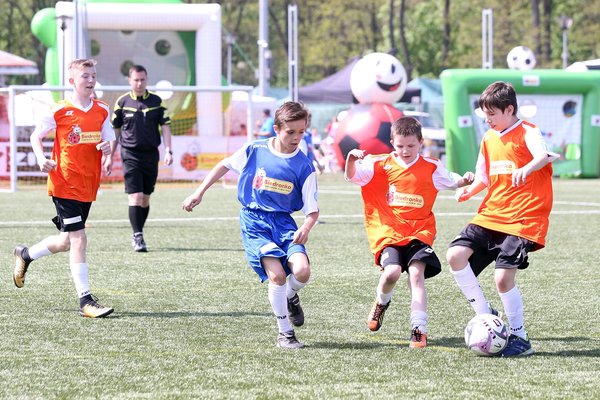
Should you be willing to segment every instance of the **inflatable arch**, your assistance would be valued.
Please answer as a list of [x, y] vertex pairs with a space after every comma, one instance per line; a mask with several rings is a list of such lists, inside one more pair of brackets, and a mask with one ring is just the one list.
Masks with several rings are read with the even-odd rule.
[[[202, 87], [220, 87], [222, 82], [221, 71], [221, 10], [219, 4], [183, 4], [179, 2], [164, 0], [160, 2], [135, 0], [107, 2], [98, 0], [86, 2], [84, 14], [77, 21], [84, 21], [87, 29], [125, 32], [146, 30], [150, 27], [154, 30], [170, 31], [195, 34], [195, 48], [182, 50], [194, 54], [195, 58], [184, 68], [195, 67], [195, 85]], [[46, 77], [50, 84], [59, 84], [66, 79], [65, 63], [84, 53], [83, 39], [77, 34], [75, 3], [60, 1], [56, 3], [54, 24], [56, 31], [54, 42], [46, 41], [56, 64], [55, 74], [61, 79], [57, 83]], [[197, 119], [203, 135], [212, 136], [221, 135], [223, 130], [222, 117], [223, 107], [222, 96], [219, 91], [210, 92], [202, 91], [196, 95], [196, 107]], [[32, 30], [37, 34], [52, 25], [46, 18], [51, 9], [45, 9], [43, 13], [35, 16], [32, 22]], [[183, 73], [179, 80], [180, 84], [188, 85], [194, 81]], [[151, 70], [149, 74], [153, 75], [152, 65], [147, 65]], [[59, 23], [55, 21], [64, 21], [64, 25]], [[119, 64], [113, 67], [118, 70]], [[46, 23], [38, 23], [42, 19]]]
[[482, 91], [490, 84], [496, 81], [508, 81], [515, 87], [519, 108], [519, 117], [532, 122], [539, 126], [550, 149], [561, 154], [561, 159], [553, 162], [555, 175], [589, 177], [600, 177], [600, 72], [593, 71], [582, 73], [559, 70], [532, 70], [528, 71], [506, 70], [488, 70], [466, 69], [464, 70], [446, 70], [440, 75], [444, 98], [444, 121], [446, 132], [446, 149], [448, 168], [461, 174], [475, 167], [480, 141], [486, 128], [482, 117], [478, 116], [477, 101]]

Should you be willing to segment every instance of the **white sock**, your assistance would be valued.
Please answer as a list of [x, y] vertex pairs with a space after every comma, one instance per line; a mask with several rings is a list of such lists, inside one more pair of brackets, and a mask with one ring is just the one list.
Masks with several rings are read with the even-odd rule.
[[467, 263], [466, 267], [458, 271], [450, 270], [458, 286], [477, 314], [489, 313], [489, 308], [483, 292], [473, 271], [469, 263]]
[[71, 273], [75, 286], [75, 288], [79, 298], [81, 298], [91, 293], [90, 289], [88, 273], [88, 267], [87, 263], [71, 263], [70, 266]]
[[286, 290], [286, 285], [279, 286], [269, 282], [268, 287], [268, 298], [277, 321], [279, 332], [282, 333], [288, 332], [293, 330], [288, 317]]
[[53, 254], [42, 241], [28, 248], [28, 253], [31, 259], [34, 260], [39, 259], [39, 258]]
[[290, 299], [296, 295], [306, 284], [301, 282], [297, 280], [293, 274], [290, 274], [286, 287], [287, 287], [286, 291], [286, 295], [288, 299]]
[[516, 286], [507, 292], [503, 293], [499, 293], [509, 323], [510, 333], [520, 337], [526, 339], [526, 332], [524, 328], [523, 303], [521, 294]]
[[421, 311], [412, 311], [410, 317], [411, 329], [418, 328], [421, 332], [422, 333], [427, 333], [427, 329], [426, 324], [427, 324], [428, 316], [427, 312]]
[[388, 304], [391, 300], [392, 296], [394, 292], [394, 288], [388, 293], [384, 293], [382, 292], [378, 289], [376, 293], [376, 300], [378, 304], [384, 305]]

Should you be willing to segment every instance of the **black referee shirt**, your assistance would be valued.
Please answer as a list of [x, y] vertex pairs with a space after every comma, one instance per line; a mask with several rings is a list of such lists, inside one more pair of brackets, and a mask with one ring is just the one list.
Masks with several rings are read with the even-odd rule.
[[121, 129], [120, 142], [121, 146], [130, 149], [138, 150], [142, 151], [153, 150], [159, 147], [161, 140], [159, 126], [164, 125], [170, 125], [171, 121], [167, 113], [165, 104], [159, 96], [152, 92], [148, 91], [142, 96], [136, 97], [133, 91], [124, 94], [117, 99], [114, 109], [112, 120], [112, 128]]

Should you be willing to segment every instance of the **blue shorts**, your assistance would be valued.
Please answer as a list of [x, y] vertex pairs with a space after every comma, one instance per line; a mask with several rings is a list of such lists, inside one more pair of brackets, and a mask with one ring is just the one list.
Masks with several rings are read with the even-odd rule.
[[300, 252], [306, 254], [306, 250], [304, 245], [292, 243], [294, 234], [298, 228], [293, 218], [288, 213], [280, 212], [267, 212], [242, 208], [240, 215], [240, 220], [241, 234], [244, 247], [249, 264], [259, 276], [261, 282], [265, 282], [268, 278], [261, 262], [261, 257], [272, 257], [279, 258], [288, 276], [291, 272], [287, 266], [287, 261], [292, 254]]

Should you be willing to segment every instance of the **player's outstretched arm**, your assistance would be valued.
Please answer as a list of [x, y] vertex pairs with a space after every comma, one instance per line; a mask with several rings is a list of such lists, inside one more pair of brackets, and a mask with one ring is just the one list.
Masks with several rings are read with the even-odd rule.
[[355, 175], [356, 171], [355, 162], [359, 159], [363, 159], [365, 155], [364, 150], [354, 149], [348, 153], [346, 161], [345, 170], [345, 179], [350, 180]]
[[196, 190], [182, 202], [182, 209], [189, 212], [193, 211], [193, 208], [197, 206], [201, 202], [203, 195], [212, 185], [226, 174], [230, 170], [224, 165], [224, 161], [222, 160], [210, 171], [202, 182]]
[[469, 199], [477, 194], [487, 187], [485, 183], [476, 179], [475, 179], [471, 185], [467, 187], [463, 187], [459, 189], [456, 193], [456, 200], [459, 202], [463, 202]]

